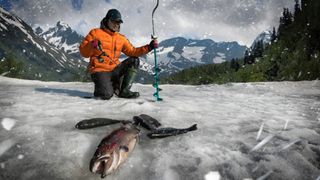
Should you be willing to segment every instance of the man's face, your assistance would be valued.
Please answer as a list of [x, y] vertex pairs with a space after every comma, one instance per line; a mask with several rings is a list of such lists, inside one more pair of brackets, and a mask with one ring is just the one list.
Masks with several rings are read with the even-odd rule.
[[120, 31], [120, 26], [121, 22], [119, 21], [108, 20], [108, 27], [111, 31], [118, 32]]

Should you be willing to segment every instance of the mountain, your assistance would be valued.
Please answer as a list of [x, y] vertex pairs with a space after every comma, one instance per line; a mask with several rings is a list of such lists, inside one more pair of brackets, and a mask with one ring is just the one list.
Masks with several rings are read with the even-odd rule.
[[30, 79], [32, 79], [62, 81], [69, 81], [80, 80], [86, 67], [86, 63], [82, 60], [74, 57], [58, 49], [36, 34], [31, 27], [18, 17], [0, 8], [0, 29], [1, 33], [0, 40], [0, 74], [8, 76]]
[[55, 46], [55, 47], [64, 51], [69, 54], [74, 56], [78, 58], [82, 58], [82, 57], [79, 52], [79, 46], [82, 41], [84, 37], [73, 30], [71, 28], [69, 25], [61, 21], [57, 22], [56, 26], [50, 28], [46, 31], [42, 31], [41, 27], [36, 28], [35, 32], [40, 36], [42, 37], [51, 44]]
[[264, 46], [265, 47], [266, 45], [271, 43], [271, 38], [272, 32], [268, 30], [267, 30], [263, 32], [258, 35], [253, 42], [250, 48], [251, 49], [255, 49], [258, 45], [259, 41], [260, 43], [261, 41]]
[[[242, 58], [247, 47], [239, 45], [237, 42], [216, 42], [210, 39], [198, 40], [187, 39], [182, 37], [175, 38], [169, 39], [163, 41], [159, 43], [159, 47], [157, 52], [158, 58], [159, 66], [163, 71], [159, 74], [163, 76], [172, 74], [191, 67], [207, 64], [220, 63], [231, 60], [237, 58]], [[154, 64], [154, 57], [153, 53], [149, 53], [145, 58], [148, 63], [153, 66]]]

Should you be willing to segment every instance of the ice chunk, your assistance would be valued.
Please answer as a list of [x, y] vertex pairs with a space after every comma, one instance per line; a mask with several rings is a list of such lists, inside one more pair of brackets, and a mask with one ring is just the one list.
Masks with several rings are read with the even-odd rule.
[[4, 129], [7, 129], [5, 130], [10, 131], [13, 127], [15, 124], [16, 120], [9, 118], [3, 118], [1, 122], [2, 125]]
[[221, 178], [221, 176], [219, 172], [217, 171], [211, 171], [205, 175], [205, 180], [220, 180]]
[[6, 140], [0, 143], [0, 157], [8, 150], [15, 144], [15, 141], [11, 139], [7, 139], [9, 140]]
[[20, 160], [24, 158], [24, 155], [20, 154], [19, 153], [18, 158]]
[[264, 124], [263, 122], [262, 125], [261, 125], [259, 130], [257, 136], [256, 140], [258, 141], [260, 137], [263, 130]]
[[283, 130], [286, 130], [289, 120], [286, 120], [285, 126], [284, 126]]
[[272, 139], [275, 135], [270, 135], [268, 136], [255, 146], [250, 152], [256, 151], [257, 150], [261, 148], [262, 147]]
[[264, 180], [268, 178], [273, 172], [271, 169], [270, 171], [269, 171], [265, 174], [259, 177], [257, 180]]
[[289, 148], [290, 147], [300, 141], [301, 140], [296, 140], [294, 141], [293, 141], [283, 146], [280, 151], [282, 151]]

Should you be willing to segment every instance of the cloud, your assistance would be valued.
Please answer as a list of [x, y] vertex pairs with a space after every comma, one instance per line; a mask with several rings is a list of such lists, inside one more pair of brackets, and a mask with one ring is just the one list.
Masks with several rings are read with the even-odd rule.
[[[293, 8], [294, 2], [284, 0], [187, 0], [160, 0], [160, 4], [155, 14], [155, 29], [160, 41], [169, 38], [179, 36], [190, 38], [197, 38], [201, 39], [208, 38], [218, 41], [236, 41], [249, 46], [257, 35], [263, 31], [278, 25], [279, 18], [283, 7]], [[152, 34], [151, 19], [151, 13], [156, 1], [144, 0], [123, 0], [119, 1], [105, 0], [59, 0], [55, 1], [49, 0], [19, 0], [12, 6], [14, 13], [32, 25], [51, 26], [55, 25], [57, 21], [61, 20], [67, 23], [73, 28], [81, 34], [86, 35], [91, 28], [99, 27], [100, 20], [104, 17], [109, 8], [117, 8], [122, 14], [124, 22], [121, 28], [121, 33], [125, 34], [136, 45], [141, 45], [146, 44]]]
[[83, 2], [83, 0], [72, 0], [72, 4], [73, 8], [77, 10], [81, 10]]

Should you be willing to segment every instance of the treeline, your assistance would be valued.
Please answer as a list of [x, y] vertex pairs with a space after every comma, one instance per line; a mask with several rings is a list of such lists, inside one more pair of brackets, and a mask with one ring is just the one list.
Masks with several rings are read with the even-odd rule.
[[16, 61], [13, 55], [9, 55], [6, 59], [5, 57], [0, 60], [0, 75], [17, 78], [21, 78], [23, 74], [24, 64], [21, 62]]
[[225, 83], [230, 82], [243, 82], [266, 81], [280, 81], [287, 80], [291, 81], [306, 80], [312, 80], [320, 78], [320, 5], [320, 1], [316, 0], [301, 0], [301, 3], [297, 0], [295, 0], [294, 12], [290, 12], [288, 8], [284, 8], [282, 15], [279, 21], [279, 28], [274, 28], [271, 36], [270, 43], [266, 44], [261, 41], [256, 43], [251, 49], [246, 51], [243, 59], [238, 60], [234, 59], [229, 62], [218, 64], [205, 65], [189, 69], [184, 70], [163, 80], [162, 83], [193, 84]]
[[[40, 71], [36, 69], [30, 65], [28, 66], [22, 61], [18, 61], [24, 58], [20, 57], [17, 57], [12, 54], [10, 54], [0, 59], [0, 76], [4, 76], [9, 77], [23, 79], [28, 79], [35, 80], [33, 79], [48, 81], [52, 80], [59, 81], [64, 81], [66, 80], [60, 77], [61, 79], [55, 74], [49, 71], [46, 74], [36, 73]], [[77, 74], [75, 73], [70, 77], [67, 78], [76, 81], [86, 82], [90, 81], [90, 76], [87, 74]], [[79, 68], [81, 72], [86, 72], [86, 70], [82, 68]]]

